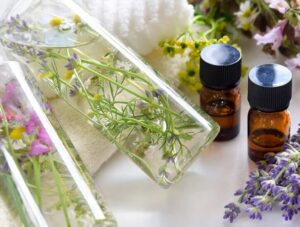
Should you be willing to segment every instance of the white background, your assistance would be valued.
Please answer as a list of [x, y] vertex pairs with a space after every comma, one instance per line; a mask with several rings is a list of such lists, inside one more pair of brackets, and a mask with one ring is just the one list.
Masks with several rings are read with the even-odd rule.
[[[282, 219], [280, 211], [275, 209], [272, 213], [266, 213], [263, 217], [263, 221], [253, 221], [248, 219], [245, 215], [241, 215], [235, 223], [231, 224], [223, 220], [224, 205], [234, 200], [233, 194], [235, 190], [244, 186], [249, 170], [256, 166], [248, 160], [247, 151], [247, 114], [249, 107], [246, 96], [247, 88], [247, 78], [243, 78], [241, 85], [242, 94], [241, 131], [240, 136], [229, 142], [222, 142], [214, 143], [205, 151], [201, 153], [199, 157], [180, 181], [169, 189], [162, 189], [153, 182], [133, 163], [128, 158], [121, 154], [117, 154], [103, 166], [96, 175], [96, 182], [97, 186], [103, 194], [108, 205], [113, 212], [118, 222], [120, 227], [217, 227], [221, 226], [246, 227], [255, 226], [259, 227], [300, 226], [300, 215], [295, 217], [292, 222], [286, 222]], [[264, 54], [260, 51], [260, 47], [256, 47], [254, 42], [248, 40], [244, 40], [243, 49], [244, 57], [243, 59], [245, 64], [251, 67], [258, 64], [280, 61]], [[293, 99], [290, 106], [290, 110], [292, 115], [292, 133], [296, 133], [297, 125], [300, 121], [300, 72], [294, 73]]]

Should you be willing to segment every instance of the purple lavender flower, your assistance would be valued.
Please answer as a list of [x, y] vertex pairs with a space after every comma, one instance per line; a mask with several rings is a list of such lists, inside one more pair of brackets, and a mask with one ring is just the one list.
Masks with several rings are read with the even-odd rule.
[[68, 61], [67, 65], [64, 66], [69, 70], [73, 70], [76, 69], [78, 65], [79, 57], [75, 52], [73, 55], [74, 56], [70, 58], [69, 57], [67, 61]]
[[30, 31], [30, 28], [28, 24], [25, 20], [21, 19], [20, 15], [15, 15], [17, 16], [12, 16], [7, 22], [8, 27], [8, 31], [9, 33], [17, 31], [18, 32], [25, 32]]
[[260, 195], [252, 197], [251, 201], [254, 206], [258, 208], [260, 209], [258, 210], [265, 211], [272, 210], [272, 200], [270, 196], [266, 195], [262, 196], [263, 195]]
[[265, 180], [261, 182], [261, 185], [264, 190], [268, 191], [269, 190], [273, 190], [271, 191], [275, 190], [276, 186], [276, 184], [275, 180], [271, 178], [272, 179]]
[[173, 141], [174, 135], [169, 135], [167, 139], [167, 142], [170, 143], [171, 143], [172, 139]]
[[76, 81], [72, 87], [69, 92], [69, 96], [72, 97], [76, 95], [80, 87], [80, 85], [78, 81]]
[[239, 196], [243, 194], [244, 192], [244, 190], [242, 189], [238, 189], [234, 194], [234, 196]]
[[161, 89], [154, 89], [156, 90], [152, 91], [152, 95], [157, 98], [163, 95], [164, 93], [165, 92]]
[[260, 211], [257, 207], [251, 206], [253, 207], [248, 207], [246, 210], [246, 212], [250, 219], [256, 219], [261, 220], [262, 218], [262, 216]]
[[298, 213], [297, 211], [297, 207], [292, 205], [286, 205], [281, 208], [281, 209], [283, 212], [282, 216], [283, 216], [286, 221], [291, 220], [292, 220], [293, 216]]
[[[250, 219], [262, 219], [262, 213], [266, 211], [271, 211], [274, 205], [279, 205], [282, 211], [282, 215], [285, 220], [291, 220], [300, 210], [300, 143], [299, 145], [300, 137], [300, 129], [298, 129], [297, 134], [292, 136], [289, 142], [284, 147], [284, 151], [275, 155], [271, 155], [262, 163], [258, 166], [258, 170], [253, 171], [249, 174], [249, 178], [244, 189], [238, 190], [235, 194], [238, 198], [238, 204], [233, 203], [227, 206], [226, 206], [224, 218], [229, 219], [231, 223], [238, 215], [240, 213], [240, 209], [243, 209]], [[239, 212], [235, 212], [236, 207], [239, 207]]]
[[225, 211], [225, 213], [223, 217], [225, 219], [229, 219], [230, 223], [232, 223], [237, 217], [240, 213], [241, 212], [239, 206], [237, 204], [233, 203], [230, 203], [224, 207], [227, 209]]
[[148, 98], [151, 97], [152, 97], [152, 95], [150, 91], [149, 90], [145, 90], [145, 93]]

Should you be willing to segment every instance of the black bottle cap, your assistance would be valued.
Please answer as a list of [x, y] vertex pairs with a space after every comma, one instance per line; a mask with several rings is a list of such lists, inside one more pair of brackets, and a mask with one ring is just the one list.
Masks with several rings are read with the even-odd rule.
[[200, 79], [203, 85], [209, 88], [220, 90], [225, 89], [236, 87], [239, 83], [241, 76], [241, 55], [240, 51], [236, 48], [230, 45], [224, 44], [213, 44], [201, 50], [200, 57]]
[[288, 108], [292, 95], [292, 74], [290, 70], [283, 66], [278, 64], [267, 64], [263, 65], [259, 65], [251, 69], [249, 73], [248, 84], [248, 99], [250, 106], [261, 111], [266, 112], [275, 112], [284, 110]]

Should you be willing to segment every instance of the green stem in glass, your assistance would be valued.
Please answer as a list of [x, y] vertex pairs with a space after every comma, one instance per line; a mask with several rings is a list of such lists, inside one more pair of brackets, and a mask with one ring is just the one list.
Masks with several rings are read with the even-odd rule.
[[68, 213], [68, 207], [65, 199], [66, 193], [63, 187], [63, 183], [61, 178], [57, 169], [51, 153], [50, 152], [47, 156], [52, 172], [56, 185], [57, 186], [58, 194], [61, 204], [66, 223], [68, 227], [71, 227], [70, 219]]
[[41, 171], [40, 164], [40, 160], [39, 156], [37, 156], [32, 158], [33, 162], [34, 176], [34, 180], [36, 188], [35, 189], [35, 193], [36, 201], [39, 207], [43, 206], [42, 205], [41, 187], [41, 174], [40, 176]]

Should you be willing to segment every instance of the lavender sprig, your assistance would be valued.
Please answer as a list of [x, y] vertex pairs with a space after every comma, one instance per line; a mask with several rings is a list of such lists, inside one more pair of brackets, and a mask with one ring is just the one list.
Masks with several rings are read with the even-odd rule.
[[290, 141], [286, 143], [282, 152], [275, 155], [270, 153], [265, 156], [266, 160], [258, 162], [258, 169], [249, 174], [249, 178], [244, 189], [238, 189], [234, 195], [238, 197], [237, 203], [230, 203], [225, 206], [225, 210], [224, 219], [229, 219], [230, 223], [234, 221], [243, 210], [246, 213], [250, 219], [255, 219], [262, 220], [262, 213], [266, 211], [271, 211], [274, 206], [279, 206], [282, 212], [282, 216], [286, 221], [291, 220], [300, 210], [300, 127], [296, 134], [291, 137]]

